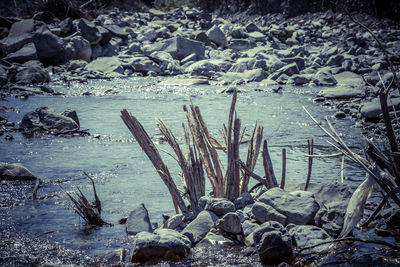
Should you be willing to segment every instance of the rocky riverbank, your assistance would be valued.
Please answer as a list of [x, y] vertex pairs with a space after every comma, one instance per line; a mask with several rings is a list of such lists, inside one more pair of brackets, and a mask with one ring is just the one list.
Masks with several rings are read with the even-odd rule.
[[[351, 118], [371, 136], [380, 136], [385, 133], [377, 91], [392, 78], [384, 55], [377, 42], [344, 15], [330, 12], [308, 14], [286, 19], [278, 14], [252, 18], [246, 22], [218, 17], [195, 8], [186, 7], [165, 13], [155, 10], [133, 13], [116, 10], [106, 11], [93, 20], [68, 18], [61, 21], [47, 12], [38, 13], [31, 19], [0, 18], [0, 75], [1, 97], [12, 96], [24, 98], [37, 94], [61, 95], [52, 89], [52, 82], [85, 82], [89, 79], [109, 79], [142, 76], [167, 76], [163, 83], [176, 85], [217, 84], [226, 86], [226, 92], [246, 83], [257, 82], [260, 90], [273, 89], [284, 93], [283, 85], [304, 86], [316, 86], [322, 89], [315, 101], [338, 109], [334, 117], [338, 119]], [[221, 264], [229, 257], [220, 252], [228, 247], [238, 254], [230, 264], [265, 264], [296, 263], [300, 265], [313, 262], [322, 263], [327, 258], [314, 258], [325, 251], [329, 245], [318, 247], [306, 256], [299, 252], [302, 248], [337, 237], [341, 229], [346, 205], [350, 195], [349, 189], [342, 185], [318, 185], [310, 192], [295, 190], [284, 191], [276, 188], [243, 195], [234, 202], [228, 200], [203, 197], [197, 216], [187, 217], [180, 215], [166, 217], [163, 227], [155, 228], [143, 206], [138, 207], [127, 220], [127, 234], [134, 237], [131, 251], [122, 251], [105, 259], [105, 264], [135, 262], [157, 262], [161, 260], [180, 260], [183, 265], [200, 263]], [[80, 130], [78, 115], [71, 110], [58, 115], [50, 108], [42, 107], [26, 114], [18, 127], [16, 123], [0, 118], [0, 133], [6, 133], [4, 138], [12, 141], [12, 133], [18, 129], [27, 135], [40, 134], [87, 134]], [[358, 19], [369, 26], [384, 43], [397, 72], [400, 61], [400, 31], [397, 25], [388, 20], [379, 20], [359, 14]], [[351, 259], [360, 264], [373, 261], [367, 254], [373, 252], [379, 254], [374, 264], [397, 264], [398, 252], [382, 249], [379, 253], [356, 242], [349, 246], [340, 259], [330, 253], [324, 254], [330, 261], [345, 261], [357, 247], [362, 253]], [[381, 215], [382, 222], [364, 232], [355, 231], [355, 236], [381, 238], [394, 235], [387, 222], [397, 225], [398, 213], [388, 208]], [[396, 90], [392, 90], [389, 105], [397, 109], [400, 105], [400, 93]], [[2, 258], [2, 262], [13, 262], [14, 258], [9, 257], [13, 241], [2, 244], [8, 251]], [[208, 254], [217, 254], [214, 261], [202, 258]], [[400, 137], [400, 128], [395, 123], [395, 133]], [[71, 264], [86, 264], [74, 258]], [[36, 241], [25, 241], [27, 249]], [[395, 120], [397, 115], [394, 110], [391, 115]], [[384, 239], [393, 244], [394, 238]], [[28, 257], [28, 263], [37, 262]]]
[[[61, 21], [48, 12], [37, 13], [32, 19], [1, 18], [1, 41], [0, 81], [2, 98], [6, 95], [25, 97], [34, 94], [57, 94], [47, 83], [58, 80], [66, 82], [77, 81], [85, 82], [89, 79], [104, 79], [138, 76], [175, 76], [163, 83], [180, 85], [197, 84], [219, 84], [233, 87], [250, 82], [258, 82], [261, 88], [278, 88], [282, 85], [317, 86], [321, 88], [320, 96], [314, 100], [338, 109], [335, 118], [342, 119], [348, 117], [356, 120], [356, 125], [364, 128], [366, 134], [379, 136], [385, 132], [377, 96], [382, 84], [379, 75], [386, 86], [392, 76], [383, 52], [371, 35], [352, 22], [346, 15], [329, 12], [308, 14], [286, 19], [280, 14], [271, 14], [261, 17], [251, 17], [251, 22], [238, 22], [218, 17], [195, 8], [184, 7], [166, 13], [155, 10], [134, 13], [115, 10], [107, 11], [93, 20], [68, 18]], [[398, 26], [389, 20], [379, 20], [359, 14], [358, 19], [370, 27], [385, 45], [390, 58], [398, 72], [400, 41]], [[399, 91], [392, 90], [389, 105], [396, 109], [400, 106]], [[398, 137], [400, 129], [394, 126]], [[8, 127], [3, 127], [3, 132], [9, 131]], [[397, 115], [393, 112], [392, 119]]]

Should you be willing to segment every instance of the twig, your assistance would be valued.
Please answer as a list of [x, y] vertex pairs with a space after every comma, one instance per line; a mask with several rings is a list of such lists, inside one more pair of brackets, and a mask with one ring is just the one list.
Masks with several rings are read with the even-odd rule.
[[286, 171], [286, 150], [284, 147], [282, 150], [282, 173], [280, 187], [282, 189], [284, 189], [285, 185]]
[[305, 250], [311, 249], [319, 246], [333, 243], [337, 242], [348, 241], [359, 242], [366, 243], [383, 245], [391, 248], [400, 251], [400, 247], [384, 241], [378, 240], [366, 240], [352, 237], [348, 237], [346, 238], [341, 238], [323, 242], [307, 247], [304, 247], [298, 250], [298, 253], [300, 253], [304, 251]]
[[344, 164], [345, 156], [342, 156], [341, 169], [341, 182], [343, 185], [344, 181]]
[[37, 193], [39, 186], [41, 182], [42, 181], [38, 178], [36, 181], [33, 191], [32, 195], [32, 199], [35, 200], [37, 199]]
[[89, 178], [92, 184], [94, 193], [95, 201], [95, 205], [98, 210], [99, 214], [101, 214], [101, 203], [96, 191], [95, 184], [93, 179], [88, 173], [83, 170], [82, 170], [85, 175]]
[[304, 155], [305, 157], [318, 158], [335, 158], [341, 156], [342, 156], [345, 154], [341, 152], [338, 153], [326, 155], [314, 155], [316, 154], [310, 155], [308, 154]]
[[[307, 191], [310, 181], [312, 169], [313, 157], [309, 157], [308, 160], [308, 170], [307, 175], [306, 182], [305, 186], [304, 191]], [[308, 145], [308, 153], [309, 155], [313, 155], [314, 144], [314, 140], [312, 138], [310, 142], [310, 140], [307, 141]]]

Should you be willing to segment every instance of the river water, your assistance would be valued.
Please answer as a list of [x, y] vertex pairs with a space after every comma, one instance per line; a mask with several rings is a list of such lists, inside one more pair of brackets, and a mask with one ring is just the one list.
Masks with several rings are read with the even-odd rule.
[[[67, 96], [33, 96], [26, 100], [8, 98], [0, 104], [16, 109], [1, 115], [10, 121], [19, 122], [24, 114], [42, 106], [48, 106], [60, 113], [67, 109], [73, 109], [77, 111], [82, 129], [88, 129], [91, 136], [25, 138], [18, 133], [13, 133], [14, 141], [0, 140], [0, 162], [21, 163], [42, 179], [43, 183], [38, 192], [39, 200], [33, 201], [28, 198], [33, 188], [33, 183], [3, 182], [1, 186], [0, 204], [1, 230], [8, 231], [10, 235], [19, 234], [51, 240], [73, 249], [82, 250], [91, 255], [99, 256], [121, 247], [129, 247], [124, 225], [118, 224], [119, 219], [128, 216], [130, 211], [142, 203], [146, 205], [152, 221], [161, 223], [163, 213], [173, 214], [174, 210], [169, 193], [150, 162], [119, 117], [121, 109], [125, 108], [138, 118], [150, 135], [161, 148], [171, 151], [168, 145], [156, 140], [159, 134], [155, 118], [162, 118], [172, 129], [178, 139], [182, 141], [183, 133], [181, 125], [186, 120], [181, 106], [189, 104], [189, 95], [194, 104], [198, 105], [212, 135], [220, 139], [222, 124], [227, 122], [232, 95], [219, 93], [224, 87], [207, 85], [185, 86], [175, 86], [159, 85], [160, 78], [131, 78], [108, 81], [96, 80], [83, 84], [53, 84], [52, 88]], [[337, 152], [327, 143], [325, 137], [302, 110], [303, 105], [320, 120], [325, 116], [330, 117], [337, 131], [343, 134], [344, 140], [356, 150], [362, 149], [362, 140], [360, 130], [354, 127], [352, 121], [332, 118], [334, 111], [312, 101], [321, 87], [284, 87], [280, 94], [257, 83], [237, 87], [244, 92], [238, 94], [236, 109], [243, 126], [250, 130], [257, 123], [264, 126], [264, 136], [268, 141], [270, 152], [278, 181], [281, 174], [281, 149], [287, 148], [287, 183], [304, 182], [307, 174], [307, 139], [315, 138], [315, 154], [328, 154]], [[62, 190], [71, 191], [78, 187], [92, 199], [92, 189], [88, 179], [83, 175], [82, 170], [88, 171], [95, 180], [98, 194], [102, 202], [103, 218], [115, 226], [89, 230], [85, 229], [83, 222], [73, 210], [70, 202]], [[315, 159], [311, 181], [338, 181], [340, 177], [340, 159]], [[353, 166], [346, 164], [345, 175], [353, 186], [363, 178], [363, 173]], [[166, 154], [162, 155], [179, 185], [179, 170], [176, 162]], [[262, 175], [262, 164], [259, 160], [255, 172]], [[241, 154], [244, 159], [248, 144], [242, 144]]]

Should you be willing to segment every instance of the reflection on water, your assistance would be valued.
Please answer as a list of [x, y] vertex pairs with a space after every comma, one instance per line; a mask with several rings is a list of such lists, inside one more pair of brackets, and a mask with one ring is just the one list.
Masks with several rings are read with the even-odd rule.
[[[223, 88], [214, 86], [194, 86], [190, 87], [158, 86], [156, 80], [137, 78], [109, 81], [92, 81], [87, 84], [78, 84], [68, 87], [54, 84], [54, 89], [65, 93], [66, 97], [35, 96], [26, 101], [10, 98], [1, 105], [16, 107], [16, 111], [5, 114], [9, 121], [19, 122], [25, 113], [41, 106], [48, 106], [59, 112], [69, 109], [77, 110], [82, 129], [89, 129], [91, 136], [83, 137], [59, 137], [25, 138], [15, 132], [12, 143], [0, 138], [0, 161], [12, 163], [19, 161], [44, 181], [38, 193], [43, 200], [33, 201], [26, 198], [25, 193], [31, 192], [33, 185], [16, 186], [6, 182], [1, 187], [1, 225], [3, 230], [11, 225], [17, 231], [26, 232], [35, 237], [48, 238], [75, 248], [86, 249], [95, 254], [102, 254], [114, 248], [125, 246], [127, 242], [124, 225], [118, 225], [118, 220], [126, 216], [140, 203], [144, 202], [153, 221], [160, 222], [162, 213], [173, 214], [173, 208], [168, 191], [151, 164], [119, 117], [121, 109], [125, 108], [136, 116], [152, 137], [159, 134], [154, 118], [162, 118], [181, 141], [183, 136], [182, 123], [186, 119], [181, 107], [189, 103], [189, 95], [195, 104], [199, 106], [212, 135], [219, 138], [223, 123], [227, 122], [231, 96], [217, 93]], [[277, 178], [281, 176], [281, 149], [287, 148], [287, 166], [286, 183], [304, 182], [307, 172], [306, 144], [308, 139], [315, 138], [315, 154], [328, 154], [336, 152], [328, 145], [323, 135], [302, 110], [303, 105], [319, 119], [334, 113], [311, 101], [319, 89], [307, 87], [302, 88], [286, 87], [280, 95], [255, 83], [238, 87], [245, 92], [238, 95], [237, 112], [242, 121], [242, 125], [250, 131], [256, 123], [264, 125], [264, 138], [268, 139], [272, 159]], [[97, 185], [97, 191], [103, 205], [103, 218], [115, 226], [85, 231], [82, 226], [82, 222], [72, 210], [69, 202], [62, 190], [73, 190], [77, 185], [92, 197], [90, 182], [83, 176], [82, 169], [92, 174]], [[340, 161], [336, 159], [315, 159], [311, 181], [325, 181], [340, 180]], [[346, 142], [357, 149], [361, 147], [360, 131], [352, 126], [352, 122], [332, 119], [337, 130], [342, 133]], [[179, 169], [173, 159], [164, 153], [165, 161], [179, 185]], [[344, 175], [356, 180], [364, 177], [355, 167], [348, 166]], [[259, 161], [255, 173], [263, 174], [262, 166]], [[247, 144], [243, 144], [241, 153], [243, 159], [247, 150]], [[167, 144], [158, 142], [161, 148], [169, 150]]]

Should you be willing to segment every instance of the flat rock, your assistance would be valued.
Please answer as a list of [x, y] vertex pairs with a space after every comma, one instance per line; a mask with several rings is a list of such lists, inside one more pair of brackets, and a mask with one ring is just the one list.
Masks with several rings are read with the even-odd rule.
[[210, 198], [207, 202], [204, 209], [212, 212], [218, 216], [222, 216], [230, 212], [234, 212], [235, 210], [235, 206], [232, 202], [227, 199], [223, 198]]
[[[332, 240], [328, 233], [323, 229], [316, 226], [310, 225], [301, 225], [293, 227], [289, 230], [289, 234], [296, 240], [297, 247], [298, 249], [315, 245], [323, 242]], [[329, 249], [330, 244], [325, 244], [327, 245], [322, 245], [306, 251], [310, 252], [319, 253]]]
[[37, 177], [31, 173], [28, 169], [21, 164], [17, 163], [13, 164], [3, 163], [5, 162], [0, 162], [0, 180], [33, 180], [37, 179]]
[[328, 88], [321, 90], [318, 94], [318, 96], [321, 96], [328, 99], [344, 99], [357, 98], [361, 98], [365, 96], [365, 92], [363, 88], [361, 87], [355, 87], [341, 86], [338, 86], [334, 87]]
[[145, 232], [141, 232], [136, 235], [132, 250], [130, 256], [130, 262], [152, 263], [153, 264], [162, 261], [172, 261], [181, 259], [186, 257], [190, 252], [190, 247], [191, 243], [189, 239], [185, 236], [174, 230], [168, 229], [158, 229], [153, 233]]
[[23, 63], [24, 63], [30, 60], [36, 60], [38, 59], [36, 47], [35, 47], [34, 43], [29, 43], [25, 45], [22, 48], [17, 51], [13, 53], [8, 54], [4, 59], [10, 62]]
[[126, 230], [127, 234], [131, 235], [135, 235], [139, 233], [140, 232], [149, 232], [149, 233], [153, 232], [153, 230], [147, 210], [143, 203], [137, 207], [137, 208], [132, 211], [131, 212], [128, 218], [126, 226]]
[[160, 83], [160, 84], [165, 85], [187, 86], [194, 85], [207, 85], [209, 84], [209, 80], [204, 78], [180, 78], [170, 77]]
[[[276, 187], [275, 187], [262, 194], [257, 200], [271, 206], [275, 209], [280, 213], [287, 216], [287, 224], [292, 223], [300, 225], [312, 223], [316, 214], [320, 207], [312, 195], [306, 194], [306, 193], [310, 193], [304, 191], [288, 192]], [[302, 192], [305, 192], [303, 195]]]
[[257, 202], [253, 205], [252, 210], [252, 212], [254, 217], [258, 222], [263, 223], [269, 221], [276, 221], [282, 224], [282, 225], [286, 225], [287, 217], [279, 212], [271, 206], [261, 202]]
[[89, 71], [99, 72], [107, 76], [114, 77], [119, 77], [123, 76], [124, 70], [121, 61], [117, 58], [119, 57], [101, 57], [103, 58], [98, 58], [95, 60], [89, 63], [85, 68]]

